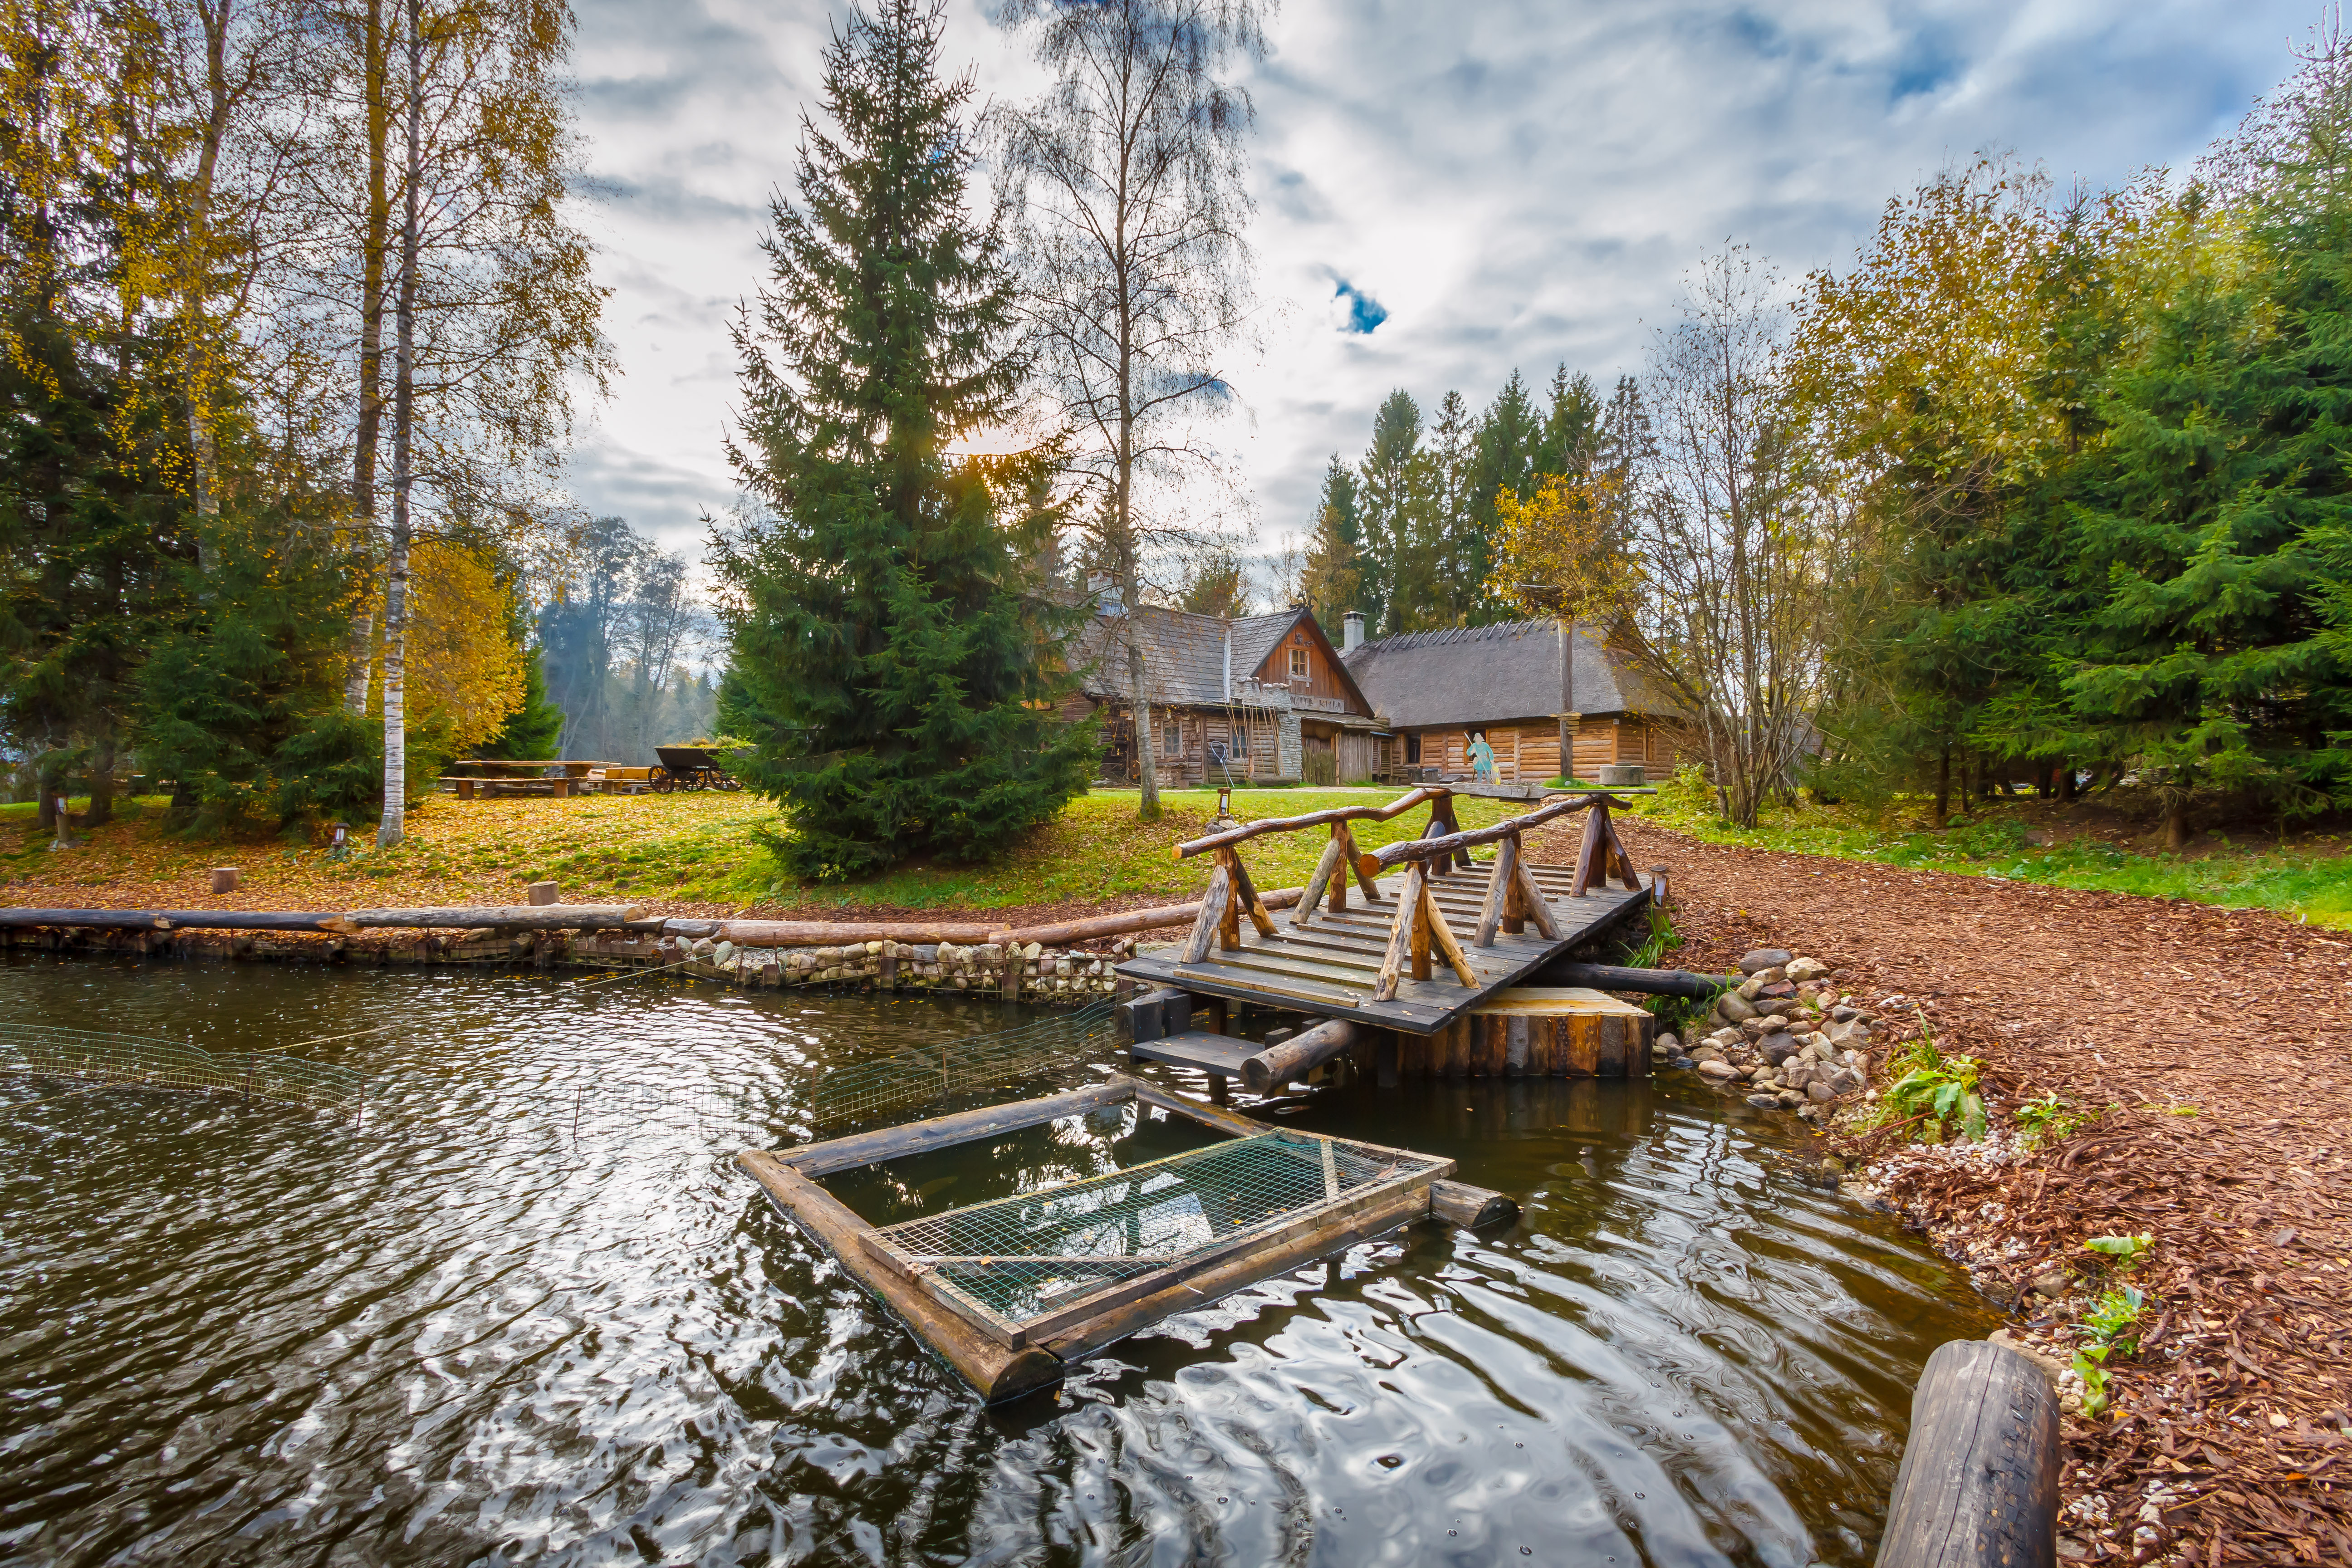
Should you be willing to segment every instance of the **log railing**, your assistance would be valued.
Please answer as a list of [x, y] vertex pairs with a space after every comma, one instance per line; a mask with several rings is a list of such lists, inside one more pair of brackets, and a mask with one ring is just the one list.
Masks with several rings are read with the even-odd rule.
[[[1208, 887], [1181, 959], [1200, 963], [1213, 952], [1241, 948], [1240, 921], [1246, 916], [1263, 938], [1278, 934], [1271, 912], [1255, 892], [1237, 846], [1261, 835], [1327, 827], [1329, 840], [1293, 910], [1292, 929], [1308, 928], [1320, 906], [1334, 913], [1344, 911], [1351, 876], [1370, 905], [1383, 902], [1377, 878], [1401, 862], [1409, 868], [1391, 918], [1388, 944], [1374, 983], [1374, 1000], [1391, 1001], [1407, 969], [1415, 980], [1427, 980], [1440, 957], [1465, 987], [1479, 984], [1464, 947], [1437, 904], [1430, 883], [1455, 864], [1472, 868], [1471, 847], [1497, 844], [1473, 946], [1491, 947], [1499, 932], [1517, 935], [1531, 921], [1548, 940], [1559, 940], [1560, 926], [1522, 855], [1522, 834], [1577, 811], [1589, 813], [1570, 892], [1577, 899], [1616, 876], [1629, 890], [1643, 886], [1608, 814], [1630, 790], [1557, 795], [1537, 809], [1472, 832], [1461, 829], [1453, 804], [1455, 789], [1423, 785], [1385, 805], [1343, 807], [1245, 824], [1174, 846], [1175, 860], [1203, 854], [1214, 856]], [[1355, 845], [1351, 823], [1390, 820], [1424, 801], [1432, 805], [1431, 820], [1422, 835], [1365, 854]]]

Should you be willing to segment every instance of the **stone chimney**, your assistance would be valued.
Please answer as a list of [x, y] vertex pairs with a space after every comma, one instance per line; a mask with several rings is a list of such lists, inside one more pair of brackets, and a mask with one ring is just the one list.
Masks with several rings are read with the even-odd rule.
[[1343, 637], [1342, 653], [1352, 651], [1364, 642], [1364, 616], [1360, 611], [1349, 610], [1343, 615]]

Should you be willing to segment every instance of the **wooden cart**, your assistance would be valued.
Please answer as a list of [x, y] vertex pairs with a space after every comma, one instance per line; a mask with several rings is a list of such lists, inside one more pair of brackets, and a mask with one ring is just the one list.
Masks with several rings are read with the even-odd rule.
[[740, 790], [740, 783], [730, 775], [709, 750], [696, 747], [664, 746], [656, 748], [660, 765], [650, 771], [648, 781], [655, 791], [665, 794], [674, 790]]

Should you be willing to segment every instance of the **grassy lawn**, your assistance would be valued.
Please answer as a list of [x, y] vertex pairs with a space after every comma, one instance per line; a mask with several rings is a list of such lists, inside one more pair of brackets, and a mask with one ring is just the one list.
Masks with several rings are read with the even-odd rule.
[[[1126, 896], [1183, 900], [1198, 897], [1207, 874], [1202, 861], [1171, 862], [1172, 843], [1202, 833], [1215, 806], [1215, 792], [1165, 793], [1160, 822], [1139, 823], [1132, 792], [1078, 796], [1058, 820], [1033, 832], [997, 861], [972, 866], [908, 865], [866, 882], [815, 888], [787, 884], [758, 835], [780, 821], [771, 803], [745, 793], [462, 802], [436, 795], [412, 812], [404, 843], [380, 853], [363, 830], [340, 860], [317, 843], [192, 841], [164, 830], [160, 798], [121, 803], [118, 821], [84, 834], [81, 847], [51, 852], [31, 805], [0, 806], [0, 878], [9, 882], [5, 901], [17, 906], [337, 908], [520, 901], [528, 882], [557, 879], [567, 901], [636, 900], [757, 910], [997, 908], [1083, 902]], [[1265, 890], [1303, 883], [1326, 839], [1320, 830], [1257, 839], [1244, 852], [1254, 878]], [[1387, 801], [1400, 792], [1389, 789], [1236, 791], [1232, 808], [1244, 820]], [[1366, 849], [1421, 832], [1429, 814], [1419, 808], [1386, 824], [1358, 825], [1358, 843]], [[217, 901], [205, 893], [207, 868], [230, 863], [241, 868], [241, 891]], [[1501, 819], [1507, 804], [1466, 799], [1457, 804], [1465, 828]]]
[[2282, 834], [2275, 824], [2247, 820], [2205, 829], [2179, 854], [2155, 847], [2155, 804], [2122, 790], [2072, 805], [2029, 797], [1990, 801], [1939, 832], [1929, 827], [1926, 802], [1904, 797], [1874, 809], [1801, 803], [1790, 808], [1769, 808], [1754, 830], [1733, 827], [1716, 816], [1710, 801], [1678, 783], [1636, 808], [1644, 818], [1710, 842], [1936, 869], [2071, 888], [2110, 890], [2233, 907], [2263, 908], [2326, 926], [2352, 927], [2352, 838], [2343, 832], [2307, 829]]

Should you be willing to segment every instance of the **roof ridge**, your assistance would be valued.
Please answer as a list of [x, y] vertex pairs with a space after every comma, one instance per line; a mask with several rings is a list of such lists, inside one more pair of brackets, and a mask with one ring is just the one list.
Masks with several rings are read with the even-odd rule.
[[1498, 640], [1506, 636], [1517, 637], [1551, 629], [1555, 623], [1545, 620], [1526, 620], [1474, 626], [1442, 627], [1396, 635], [1361, 644], [1353, 652], [1360, 654], [1486, 640]]

